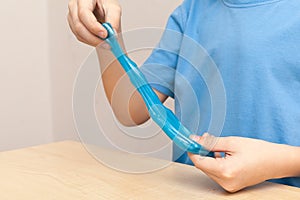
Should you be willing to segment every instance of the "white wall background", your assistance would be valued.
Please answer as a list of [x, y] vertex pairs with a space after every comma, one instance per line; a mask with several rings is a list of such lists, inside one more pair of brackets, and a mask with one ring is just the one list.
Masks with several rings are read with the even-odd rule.
[[0, 23], [1, 27], [0, 40], [0, 122], [0, 149], [3, 150], [49, 142], [53, 140], [53, 128], [51, 110], [52, 109], [50, 88], [51, 84], [48, 44], [49, 43], [48, 36], [49, 34], [47, 20], [47, 1], [30, 0], [24, 1], [10, 0], [1, 2], [0, 11]]
[[[77, 42], [70, 31], [66, 19], [68, 0], [32, 0], [22, 1], [12, 0], [1, 2], [0, 13], [1, 36], [0, 41], [0, 111], [0, 151], [18, 148], [61, 140], [78, 138], [74, 125], [72, 113], [72, 91], [76, 73], [84, 59], [93, 48]], [[170, 13], [183, 0], [119, 0], [123, 7], [123, 32], [140, 27], [164, 27]]]

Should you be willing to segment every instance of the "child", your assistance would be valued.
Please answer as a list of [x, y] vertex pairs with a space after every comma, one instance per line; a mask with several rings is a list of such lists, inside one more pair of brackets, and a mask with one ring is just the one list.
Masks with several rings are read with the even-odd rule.
[[[216, 153], [216, 158], [203, 158], [199, 155], [183, 154], [177, 161], [189, 164], [193, 164], [222, 186], [227, 191], [234, 192], [251, 185], [272, 179], [276, 182], [300, 187], [300, 161], [300, 55], [297, 51], [300, 41], [300, 4], [298, 0], [185, 0], [170, 16], [166, 29], [178, 33], [182, 40], [178, 39], [170, 43], [170, 38], [163, 37], [158, 47], [151, 55], [142, 68], [148, 80], [155, 83], [165, 82], [152, 85], [162, 102], [170, 96], [175, 98], [176, 114], [187, 127], [193, 130], [191, 123], [198, 118], [199, 113], [192, 113], [195, 105], [191, 104], [186, 87], [180, 80], [186, 80], [196, 94], [201, 112], [210, 106], [206, 83], [201, 80], [201, 76], [194, 77], [194, 67], [187, 60], [179, 55], [184, 48], [183, 38], [188, 37], [203, 47], [215, 62], [224, 84], [226, 95], [226, 114], [225, 121], [221, 136], [217, 138], [208, 134], [201, 136], [194, 136], [193, 139], [208, 148], [210, 143], [216, 143], [211, 150], [215, 152], [225, 152], [225, 158]], [[106, 37], [106, 31], [97, 20], [101, 22], [111, 22], [116, 31], [121, 32], [120, 23], [121, 10], [117, 1], [113, 0], [96, 1], [88, 0], [71, 0], [69, 4], [70, 12], [68, 17], [71, 29], [80, 41], [95, 46], [102, 42], [96, 36]], [[116, 115], [121, 122], [126, 125], [140, 124], [147, 120], [149, 116], [140, 96], [136, 93], [130, 97], [123, 97], [113, 108]], [[112, 94], [118, 82], [124, 74], [118, 63], [114, 62], [103, 72], [103, 82], [108, 99], [112, 104]], [[203, 122], [211, 116], [206, 113], [201, 113], [200, 127], [195, 132], [201, 134], [208, 128]], [[124, 98], [130, 99], [129, 114], [125, 103]], [[107, 55], [99, 50], [100, 61]], [[171, 69], [168, 74], [161, 72], [167, 68]], [[189, 117], [179, 111], [190, 113]]]

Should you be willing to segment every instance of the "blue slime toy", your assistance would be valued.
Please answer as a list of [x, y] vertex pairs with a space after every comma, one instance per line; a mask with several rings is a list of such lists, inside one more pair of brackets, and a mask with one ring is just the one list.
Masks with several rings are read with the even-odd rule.
[[132, 83], [136, 88], [141, 95], [146, 105], [151, 117], [158, 126], [167, 134], [169, 138], [173, 140], [175, 144], [181, 148], [182, 150], [190, 152], [194, 154], [199, 154], [204, 155], [213, 156], [213, 153], [206, 150], [200, 145], [188, 137], [192, 134], [178, 119], [171, 110], [165, 107], [161, 102], [158, 97], [149, 84], [143, 74], [134, 62], [127, 57], [118, 43], [116, 35], [112, 27], [109, 23], [104, 23], [102, 24], [106, 29], [109, 35], [105, 39], [107, 43], [111, 46], [111, 50], [114, 55], [118, 60], [121, 65], [129, 77]]

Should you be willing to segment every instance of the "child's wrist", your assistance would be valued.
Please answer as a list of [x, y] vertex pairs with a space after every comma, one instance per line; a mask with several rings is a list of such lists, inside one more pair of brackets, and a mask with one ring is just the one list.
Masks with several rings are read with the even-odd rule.
[[274, 159], [271, 166], [272, 175], [271, 179], [278, 178], [292, 177], [299, 176], [300, 174], [300, 147], [297, 147], [280, 144], [277, 144], [274, 146], [277, 150], [273, 152], [277, 152], [276, 153], [273, 158]]

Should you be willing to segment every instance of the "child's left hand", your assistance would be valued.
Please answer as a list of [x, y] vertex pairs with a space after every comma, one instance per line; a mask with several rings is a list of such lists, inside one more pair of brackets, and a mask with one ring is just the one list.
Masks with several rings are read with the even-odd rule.
[[[192, 138], [209, 150], [215, 152], [215, 158], [207, 157], [202, 157], [202, 156], [189, 153], [189, 156], [197, 168], [201, 170], [225, 189], [230, 192], [235, 192], [249, 186], [257, 184], [269, 179], [300, 175], [299, 151], [299, 147], [295, 147], [267, 142], [262, 140], [238, 137], [215, 137], [205, 133], [202, 137], [198, 136], [193, 136]], [[226, 157], [221, 157], [219, 152], [224, 152]]]

